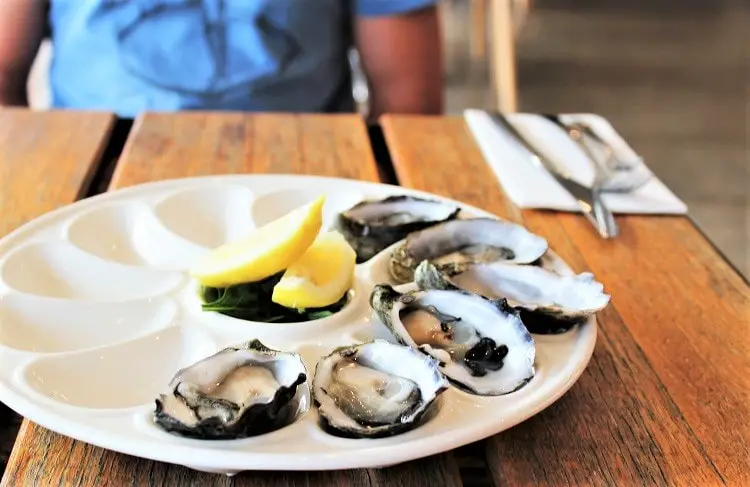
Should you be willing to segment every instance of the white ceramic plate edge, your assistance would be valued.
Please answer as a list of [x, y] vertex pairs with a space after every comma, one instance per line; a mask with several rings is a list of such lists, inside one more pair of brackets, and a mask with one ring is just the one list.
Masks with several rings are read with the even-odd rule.
[[[218, 450], [208, 455], [206, 450], [194, 446], [170, 445], [166, 448], [158, 442], [129, 437], [112, 437], [102, 433], [99, 428], [81, 424], [57, 412], [52, 412], [26, 398], [12, 387], [0, 382], [0, 398], [12, 409], [22, 412], [28, 419], [51, 430], [103, 448], [150, 459], [184, 465], [201, 470], [228, 472], [256, 469], [271, 470], [323, 470], [347, 468], [381, 467], [440, 453], [495, 434], [516, 425], [541, 411], [556, 401], [572, 387], [588, 364], [593, 353], [597, 332], [597, 321], [592, 317], [582, 329], [584, 334], [583, 347], [579, 343], [577, 360], [565, 362], [570, 369], [564, 379], [544, 386], [553, 390], [541, 399], [528, 398], [531, 405], [527, 410], [502, 420], [480, 424], [447, 434], [410, 439], [401, 443], [378, 445], [377, 440], [372, 442], [373, 448], [357, 449], [357, 462], [333, 453], [324, 453], [309, 455]], [[152, 182], [89, 198], [55, 210], [15, 230], [0, 241], [0, 253], [4, 252], [33, 225], [42, 228], [49, 222], [74, 215], [79, 209], [93, 208], [101, 201], [118, 200], [160, 190], [187, 189], [193, 185], [233, 183], [242, 184], [243, 180], [252, 181], [262, 179], [271, 187], [278, 180], [285, 186], [301, 179], [340, 184], [352, 184], [364, 189], [370, 188], [376, 192], [401, 193], [447, 201], [452, 200], [425, 192], [392, 185], [314, 176], [266, 175], [226, 175]], [[478, 215], [497, 216], [461, 202], [462, 209]], [[563, 262], [557, 255], [551, 252], [557, 262]], [[572, 272], [567, 264], [563, 263], [568, 272]]]

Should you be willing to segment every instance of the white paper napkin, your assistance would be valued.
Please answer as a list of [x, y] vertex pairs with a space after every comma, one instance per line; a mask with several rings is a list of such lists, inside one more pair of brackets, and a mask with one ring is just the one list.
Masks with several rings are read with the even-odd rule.
[[[514, 203], [523, 208], [540, 208], [576, 212], [581, 210], [574, 198], [547, 172], [531, 163], [528, 153], [500, 128], [496, 127], [490, 118], [480, 110], [471, 109], [464, 112], [465, 119], [486, 160], [497, 176], [503, 188]], [[507, 114], [509, 120], [540, 152], [558, 165], [568, 170], [574, 179], [587, 186], [593, 181], [594, 170], [585, 153], [560, 127], [540, 115], [525, 113]], [[605, 203], [613, 213], [659, 214], [681, 214], [687, 212], [687, 206], [678, 198], [655, 175], [644, 186], [631, 193], [603, 193]], [[568, 123], [577, 120], [585, 121], [591, 125], [600, 137], [606, 140], [620, 156], [629, 160], [639, 161], [637, 154], [617, 133], [608, 121], [600, 116], [592, 114], [564, 114], [559, 117]], [[640, 171], [649, 171], [645, 164], [641, 163]]]

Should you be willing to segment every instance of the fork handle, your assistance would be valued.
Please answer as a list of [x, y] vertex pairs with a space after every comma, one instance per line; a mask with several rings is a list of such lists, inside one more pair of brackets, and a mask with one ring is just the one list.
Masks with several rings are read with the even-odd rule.
[[611, 238], [616, 237], [619, 233], [619, 228], [612, 213], [604, 203], [602, 199], [601, 195], [598, 191], [594, 191], [593, 198], [593, 211], [599, 232], [604, 238]]

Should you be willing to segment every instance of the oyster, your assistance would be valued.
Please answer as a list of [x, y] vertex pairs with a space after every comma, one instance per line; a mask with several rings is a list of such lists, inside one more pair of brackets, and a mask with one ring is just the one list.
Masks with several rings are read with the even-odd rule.
[[357, 264], [366, 261], [389, 246], [406, 237], [409, 233], [423, 229], [436, 224], [456, 218], [460, 210], [457, 206], [437, 201], [405, 195], [390, 196], [380, 200], [366, 200], [339, 214], [334, 222], [334, 228], [343, 234], [357, 254]]
[[405, 346], [378, 339], [371, 342], [338, 348], [318, 362], [313, 382], [313, 396], [325, 427], [342, 436], [355, 437], [380, 437], [396, 435], [415, 427], [434, 401], [448, 386], [448, 382], [438, 369], [437, 361]]
[[516, 312], [507, 306], [504, 300], [493, 301], [461, 290], [444, 290], [430, 289], [400, 293], [388, 284], [380, 284], [375, 286], [370, 298], [370, 304], [377, 315], [401, 343], [415, 348], [439, 361], [441, 371], [458, 387], [477, 395], [501, 395], [513, 392], [524, 386], [534, 375], [535, 343]]
[[397, 283], [405, 283], [413, 280], [413, 273], [418, 264], [424, 260], [429, 260], [439, 266], [459, 263], [505, 261], [509, 263], [522, 264], [534, 262], [547, 252], [548, 244], [545, 239], [530, 232], [521, 226], [493, 218], [473, 218], [448, 221], [411, 234], [399, 245], [394, 249], [390, 262], [390, 273]]
[[297, 354], [272, 350], [256, 339], [241, 346], [229, 347], [178, 371], [169, 384], [169, 391], [156, 398], [156, 407], [153, 415], [155, 423], [167, 431], [189, 437], [204, 439], [228, 439], [241, 438], [265, 433], [280, 428], [293, 419], [296, 411], [294, 398], [300, 385], [306, 382], [307, 374], [303, 363]]
[[603, 293], [603, 285], [595, 280], [592, 273], [584, 273], [564, 276], [542, 267], [522, 265], [511, 265], [500, 262], [484, 264], [472, 264], [438, 267], [427, 261], [422, 261], [415, 272], [415, 281], [421, 289], [459, 289], [478, 294], [490, 299], [505, 298], [509, 305], [519, 310], [522, 321], [532, 334], [550, 334], [564, 332], [606, 307], [610, 299], [609, 295]]

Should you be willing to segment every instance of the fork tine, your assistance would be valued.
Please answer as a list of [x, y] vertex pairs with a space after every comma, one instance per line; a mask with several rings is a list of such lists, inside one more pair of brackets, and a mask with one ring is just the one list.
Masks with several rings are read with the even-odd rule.
[[[552, 114], [542, 115], [557, 125], [567, 132], [569, 136], [577, 142], [579, 146], [587, 155], [595, 170], [595, 184], [601, 192], [618, 193], [628, 193], [641, 188], [654, 176], [645, 166], [639, 156], [637, 161], [621, 159], [609, 143], [597, 133], [588, 123], [581, 121], [565, 123], [560, 120], [559, 116]], [[602, 159], [592, 152], [591, 141], [604, 152]], [[576, 131], [579, 135], [575, 138], [571, 131]]]
[[638, 190], [651, 180], [653, 176], [650, 172], [637, 172], [624, 178], [613, 178], [603, 183], [601, 189], [606, 192], [615, 193], [626, 193]]
[[[613, 148], [609, 142], [598, 135], [590, 125], [584, 122], [577, 122], [577, 124], [580, 128], [582, 133], [590, 140], [594, 141], [599, 146], [607, 153], [607, 159], [604, 161], [610, 171], [630, 170], [636, 168], [643, 163], [641, 156], [637, 156], [637, 161], [635, 160], [622, 159]], [[614, 163], [609, 164], [610, 160]]]

